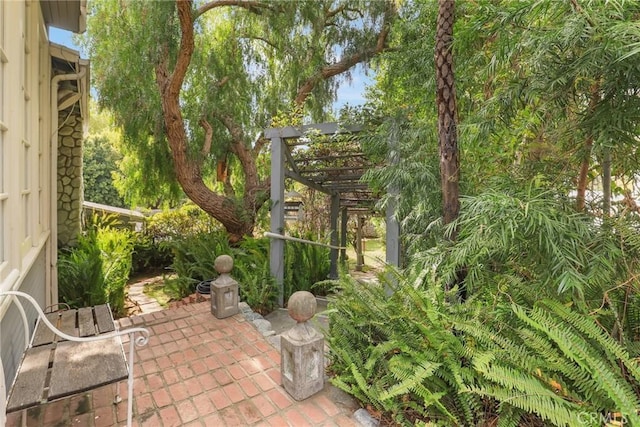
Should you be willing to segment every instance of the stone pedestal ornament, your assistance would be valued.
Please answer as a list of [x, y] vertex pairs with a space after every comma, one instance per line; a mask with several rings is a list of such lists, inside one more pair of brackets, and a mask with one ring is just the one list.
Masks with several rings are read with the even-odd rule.
[[212, 281], [210, 286], [211, 300], [211, 312], [216, 318], [220, 319], [232, 316], [239, 313], [238, 302], [239, 304], [239, 287], [238, 282], [229, 275], [233, 267], [233, 259], [228, 255], [222, 255], [215, 258], [214, 267], [219, 274], [218, 278]]
[[283, 387], [295, 400], [303, 400], [322, 390], [324, 386], [324, 337], [307, 322], [315, 315], [317, 307], [316, 298], [308, 291], [299, 291], [292, 294], [288, 302], [288, 313], [297, 323], [294, 327], [281, 335], [281, 375]]

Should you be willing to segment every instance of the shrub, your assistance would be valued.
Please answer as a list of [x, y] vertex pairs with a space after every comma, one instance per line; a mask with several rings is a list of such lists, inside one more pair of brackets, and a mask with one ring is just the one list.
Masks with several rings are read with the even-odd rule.
[[[600, 225], [564, 206], [559, 198], [547, 194], [513, 195], [491, 192], [463, 200], [460, 218], [449, 228], [457, 227], [457, 242], [443, 241], [431, 249], [414, 256], [406, 272], [383, 274], [380, 285], [363, 285], [345, 276], [341, 279], [339, 293], [331, 305], [328, 336], [335, 384], [398, 423], [408, 425], [421, 422], [449, 425], [591, 425], [618, 414], [632, 425], [640, 425], [637, 410], [640, 404], [639, 329], [640, 310], [637, 281], [640, 255], [640, 239], [633, 219], [617, 219]], [[596, 415], [591, 419], [585, 421], [585, 414]]]
[[[172, 269], [178, 277], [167, 280], [168, 291], [173, 298], [181, 298], [193, 293], [198, 282], [211, 280], [218, 276], [214, 266], [215, 257], [224, 254], [231, 255], [234, 260], [234, 270], [230, 273], [240, 284], [240, 297], [256, 311], [266, 313], [275, 308], [278, 290], [270, 273], [269, 240], [264, 238], [260, 239], [248, 238], [242, 241], [238, 247], [231, 247], [228, 242], [226, 233], [221, 231], [210, 233], [190, 236], [166, 242], [171, 249], [174, 257]], [[284, 301], [294, 292], [300, 290], [309, 290], [322, 294], [331, 289], [331, 284], [326, 281], [329, 270], [329, 252], [327, 248], [298, 243], [287, 242], [285, 257]]]
[[171, 268], [177, 277], [167, 280], [168, 291], [172, 298], [180, 299], [193, 293], [197, 284], [202, 281], [210, 280], [216, 277], [217, 273], [214, 268], [214, 262], [216, 257], [223, 254], [232, 255], [228, 240], [227, 233], [220, 231], [187, 236], [180, 239], [175, 239], [165, 243], [171, 249], [173, 256], [173, 262]]
[[132, 234], [134, 249], [132, 263], [132, 272], [137, 273], [155, 269], [163, 269], [170, 266], [173, 260], [173, 255], [169, 246], [163, 242], [156, 241], [152, 236], [145, 232], [138, 232]]
[[78, 307], [109, 303], [115, 315], [124, 315], [125, 297], [125, 287], [131, 270], [133, 247], [131, 232], [125, 229], [118, 229], [113, 227], [114, 219], [107, 219], [94, 223], [78, 240], [78, 245], [74, 248], [67, 248], [60, 251], [58, 266], [58, 278], [60, 299], [73, 307]]
[[271, 275], [269, 253], [269, 239], [264, 238], [262, 239], [246, 239], [242, 241], [239, 247], [233, 251], [234, 261], [234, 269], [231, 273], [239, 283], [240, 299], [245, 302], [255, 311], [262, 314], [266, 314], [272, 311], [276, 307], [278, 291], [274, 279]]
[[222, 229], [219, 223], [195, 204], [189, 202], [176, 209], [164, 211], [155, 214], [150, 217], [147, 222], [145, 233], [150, 236], [155, 242], [166, 241], [176, 239], [182, 239], [189, 236], [195, 236], [199, 234], [208, 234]]
[[79, 236], [77, 246], [72, 248], [64, 248], [59, 251], [58, 260], [58, 284], [60, 301], [64, 302], [75, 308], [105, 303], [107, 301], [105, 291], [103, 269], [102, 265], [103, 261], [100, 250], [97, 244], [95, 232]]
[[[319, 295], [327, 295], [323, 293], [327, 288], [320, 285], [314, 288], [314, 284], [327, 280], [330, 269], [330, 251], [327, 247], [291, 241], [286, 241], [285, 246], [284, 296], [285, 302], [293, 292], [300, 291], [307, 291], [314, 292]], [[309, 234], [302, 236], [293, 236], [312, 240], [313, 236]]]
[[[460, 305], [446, 302], [451, 299], [440, 287], [421, 288], [419, 279], [399, 275], [381, 285], [361, 284], [345, 276], [341, 281], [342, 288], [329, 311], [329, 346], [335, 385], [382, 412], [389, 420], [404, 425], [428, 422], [444, 425], [493, 425], [497, 419], [500, 425], [580, 425], [586, 414], [601, 414], [601, 419], [624, 418], [632, 425], [640, 425], [637, 409], [639, 404], [640, 366], [627, 350], [603, 330], [593, 317], [553, 300], [541, 300], [529, 308], [501, 300], [489, 312], [486, 306], [472, 301]], [[393, 288], [394, 294], [387, 295], [388, 288]]]
[[97, 243], [101, 253], [102, 261], [102, 266], [107, 300], [116, 315], [125, 315], [125, 287], [129, 278], [132, 266], [132, 256], [134, 248], [131, 233], [127, 230], [119, 230], [111, 228], [98, 229], [97, 236]]

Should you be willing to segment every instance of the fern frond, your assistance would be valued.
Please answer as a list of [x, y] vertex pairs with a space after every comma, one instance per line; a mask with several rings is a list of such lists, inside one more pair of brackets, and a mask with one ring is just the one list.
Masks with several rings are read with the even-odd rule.
[[602, 409], [622, 412], [632, 423], [640, 425], [640, 418], [637, 414], [637, 408], [640, 404], [635, 394], [628, 383], [619, 380], [620, 376], [612, 367], [605, 364], [602, 357], [593, 352], [591, 344], [579, 335], [566, 328], [562, 330], [559, 324], [554, 322], [550, 319], [548, 311], [544, 311], [538, 306], [527, 312], [523, 308], [514, 306], [514, 312], [523, 322], [548, 336], [558, 347], [568, 359], [575, 363], [592, 376], [601, 386], [612, 402], [593, 402], [594, 405], [603, 405]]

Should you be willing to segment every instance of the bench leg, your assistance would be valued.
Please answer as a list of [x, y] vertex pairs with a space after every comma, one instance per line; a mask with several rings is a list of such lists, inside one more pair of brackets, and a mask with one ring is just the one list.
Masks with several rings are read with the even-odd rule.
[[128, 360], [129, 364], [128, 380], [127, 381], [128, 385], [127, 414], [127, 426], [131, 427], [132, 423], [133, 406], [133, 402], [134, 368], [134, 359], [135, 355], [134, 350], [135, 345], [135, 341], [132, 336], [129, 342], [129, 356]]
[[120, 392], [120, 381], [119, 381], [114, 384], [115, 390], [115, 392], [113, 404], [115, 405], [119, 404], [122, 400]]

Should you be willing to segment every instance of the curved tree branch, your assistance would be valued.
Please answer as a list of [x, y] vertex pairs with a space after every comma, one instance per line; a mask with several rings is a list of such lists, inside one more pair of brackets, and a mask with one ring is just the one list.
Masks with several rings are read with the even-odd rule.
[[[255, 190], [259, 185], [259, 178], [256, 163], [257, 152], [245, 144], [245, 134], [241, 126], [235, 122], [234, 118], [225, 114], [217, 113], [215, 117], [218, 117], [229, 132], [232, 140], [231, 147], [231, 151], [238, 157], [245, 175], [245, 195]], [[252, 198], [245, 197], [245, 201]]]
[[390, 31], [391, 21], [395, 16], [397, 12], [393, 2], [387, 2], [387, 8], [385, 11], [383, 22], [377, 37], [375, 45], [364, 50], [343, 58], [339, 61], [325, 66], [315, 74], [306, 79], [299, 88], [296, 96], [293, 102], [298, 106], [302, 105], [316, 86], [322, 81], [340, 74], [348, 70], [357, 64], [363, 62], [384, 51], [387, 44], [387, 39]]
[[194, 40], [194, 32], [193, 28], [194, 20], [191, 0], [185, 0], [181, 1], [177, 1], [177, 8], [182, 34], [176, 64], [170, 78], [169, 86], [165, 89], [169, 91], [167, 95], [173, 97], [178, 97], [187, 71], [189, 67], [194, 50], [195, 43]]
[[217, 0], [206, 3], [198, 8], [195, 16], [196, 18], [201, 15], [212, 9], [220, 7], [229, 6], [237, 6], [248, 10], [254, 13], [258, 14], [262, 13], [262, 10], [273, 10], [272, 6], [259, 1], [241, 0]]
[[172, 72], [168, 71], [169, 55], [168, 49], [163, 49], [164, 55], [156, 67], [156, 80], [161, 96], [162, 109], [167, 137], [171, 150], [176, 176], [185, 193], [196, 204], [223, 224], [229, 233], [231, 241], [238, 241], [244, 236], [253, 232], [253, 221], [247, 221], [243, 214], [241, 206], [236, 206], [234, 200], [219, 194], [208, 188], [204, 182], [202, 176], [201, 165], [190, 157], [188, 153], [188, 137], [186, 132], [180, 104], [180, 93], [191, 59], [194, 49], [194, 16], [191, 0], [176, 2], [181, 31], [180, 49]]
[[211, 150], [212, 141], [213, 129], [209, 122], [205, 118], [201, 118], [199, 123], [203, 128], [205, 132], [205, 139], [203, 147], [201, 151], [202, 155], [205, 157], [209, 155]]

